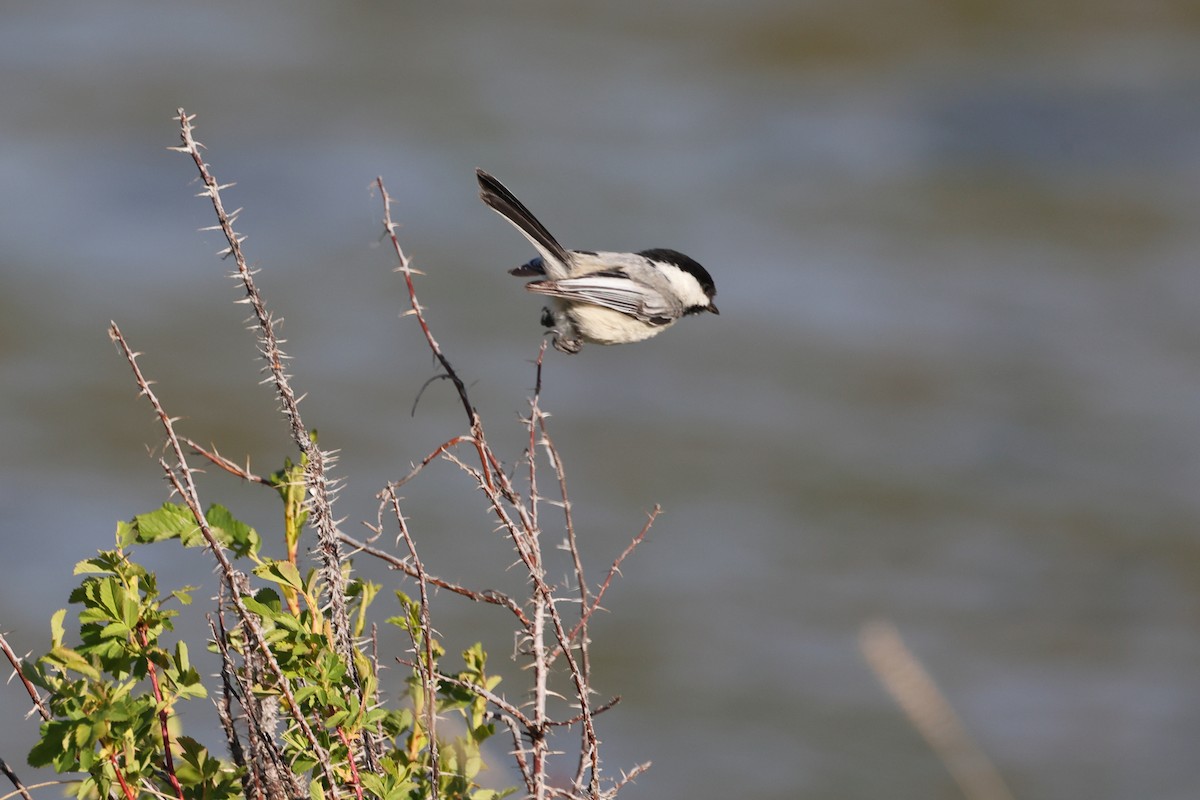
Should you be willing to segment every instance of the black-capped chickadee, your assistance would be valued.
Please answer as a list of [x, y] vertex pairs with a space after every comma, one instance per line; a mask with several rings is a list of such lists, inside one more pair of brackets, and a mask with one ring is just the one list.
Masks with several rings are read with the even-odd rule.
[[630, 253], [566, 250], [510, 191], [486, 171], [477, 168], [481, 199], [524, 234], [542, 256], [509, 271], [515, 276], [544, 276], [526, 284], [526, 290], [553, 298], [553, 308], [543, 308], [542, 324], [553, 330], [555, 348], [566, 353], [577, 353], [585, 342], [607, 345], [629, 343], [650, 338], [678, 321], [681, 317], [701, 312], [719, 313], [712, 300], [716, 293], [713, 279], [704, 267], [687, 256], [671, 249], [653, 249]]

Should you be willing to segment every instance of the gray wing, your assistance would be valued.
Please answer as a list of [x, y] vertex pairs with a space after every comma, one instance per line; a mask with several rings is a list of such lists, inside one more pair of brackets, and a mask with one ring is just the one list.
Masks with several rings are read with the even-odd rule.
[[601, 272], [567, 279], [533, 281], [526, 284], [526, 289], [534, 293], [607, 308], [632, 317], [651, 325], [665, 325], [679, 317], [678, 311], [658, 290], [634, 280], [619, 272]]

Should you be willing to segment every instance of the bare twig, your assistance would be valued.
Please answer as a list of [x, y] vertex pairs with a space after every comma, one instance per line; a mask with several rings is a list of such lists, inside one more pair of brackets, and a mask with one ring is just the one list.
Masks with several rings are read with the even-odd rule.
[[417, 672], [421, 679], [425, 706], [425, 722], [429, 749], [432, 791], [435, 796], [439, 790], [441, 774], [441, 761], [437, 731], [437, 674], [433, 642], [433, 629], [430, 615], [427, 577], [410, 533], [394, 486], [390, 485], [384, 489], [384, 495], [396, 518], [400, 534], [408, 549], [418, 584], [419, 594], [420, 634], [408, 628], [414, 648]]
[[27, 788], [22, 782], [16, 773], [3, 758], [0, 758], [0, 769], [13, 785], [15, 790], [15, 794], [19, 794], [24, 800], [33, 800]]
[[30, 697], [35, 708], [44, 720], [51, 720], [51, 715], [37, 689], [25, 675], [22, 668], [22, 659], [17, 656], [8, 643], [4, 636], [0, 633], [0, 647], [12, 666], [16, 675], [22, 683]]
[[[476, 591], [425, 573], [426, 582], [476, 602], [482, 602], [505, 607], [524, 625], [528, 625], [528, 620], [520, 607], [514, 600], [498, 590], [488, 590]], [[415, 566], [400, 558], [379, 548], [374, 547], [347, 535], [341, 533], [340, 538], [342, 542], [354, 550], [363, 552], [385, 562], [392, 569], [401, 571], [410, 577], [418, 579], [418, 572]]]
[[[589, 591], [576, 536], [572, 507], [567, 487], [565, 469], [546, 427], [547, 416], [540, 406], [543, 361], [547, 342], [543, 339], [536, 363], [535, 389], [530, 405], [530, 416], [528, 422], [530, 440], [529, 453], [529, 470], [531, 518], [536, 530], [537, 524], [536, 444], [540, 442], [557, 480], [566, 536], [566, 546], [572, 561], [581, 612], [580, 618], [568, 637], [570, 641], [579, 643], [579, 665], [581, 685], [590, 686], [590, 661], [587, 632]], [[573, 784], [577, 791], [582, 787], [587, 769], [591, 767], [596, 771], [594, 732], [586, 723], [581, 730], [582, 741]], [[564, 652], [564, 647], [542, 654], [547, 666], [552, 665], [558, 654]], [[583, 722], [586, 712], [579, 714], [579, 720]]]
[[505, 725], [513, 739], [513, 748], [511, 752], [526, 785], [527, 792], [531, 795], [535, 793], [536, 785], [530, 766], [526, 757], [527, 752], [522, 743], [522, 732], [516, 720], [508, 715], [489, 712], [489, 717], [493, 719], [500, 719]]
[[[361, 778], [356, 761], [352, 757], [348, 759], [349, 768], [351, 773], [351, 783], [357, 800], [364, 800], [364, 796]], [[341, 726], [337, 726], [335, 730], [339, 738], [349, 753], [353, 753], [353, 747], [349, 738]]]
[[[620, 573], [620, 568], [625, 559], [643, 542], [650, 529], [662, 511], [661, 506], [656, 505], [649, 514], [646, 522], [638, 534], [634, 536], [630, 543], [614, 561], [590, 605], [581, 612], [581, 620], [577, 625], [577, 629], [582, 627], [590, 617], [594, 614], [616, 575]], [[573, 639], [577, 631], [572, 631]]]
[[[524, 727], [529, 728], [535, 723], [518, 708], [501, 696], [479, 684], [442, 673], [436, 672], [434, 676], [437, 680], [466, 689], [492, 703], [496, 708], [510, 716]], [[418, 666], [412, 662], [397, 658], [398, 663], [411, 667]]]
[[113, 768], [114, 773], [121, 788], [126, 800], [136, 800], [136, 795], [126, 779], [119, 763], [116, 753], [110, 752], [109, 756], [109, 760]]
[[536, 589], [544, 600], [556, 638], [568, 665], [568, 671], [574, 687], [579, 704], [582, 719], [584, 752], [590, 768], [589, 792], [592, 797], [600, 797], [599, 740], [594, 727], [594, 715], [591, 705], [591, 689], [571, 651], [571, 643], [557, 609], [551, 589], [539, 575], [535, 579]]
[[411, 268], [411, 261], [401, 247], [396, 231], [397, 225], [392, 219], [391, 212], [392, 199], [388, 193], [381, 177], [377, 177], [375, 183], [380, 192], [383, 204], [385, 232], [392, 244], [399, 263], [395, 271], [403, 274], [409, 291], [411, 310], [405, 313], [416, 317], [430, 350], [441, 365], [447, 378], [454, 384], [470, 425], [474, 427], [479, 415], [469, 400], [465, 384], [451, 364], [433, 335], [424, 316], [424, 309], [417, 299], [412, 277], [416, 271]]
[[246, 796], [250, 796], [249, 787], [247, 783], [248, 773], [243, 747], [234, 724], [233, 714], [234, 684], [236, 668], [228, 654], [227, 643], [223, 622], [219, 631], [216, 621], [210, 613], [206, 617], [216, 646], [221, 654], [221, 667], [220, 676], [222, 684], [220, 697], [215, 703], [220, 724], [226, 737], [227, 747], [235, 766], [243, 770], [243, 786]]
[[611, 796], [615, 795], [627, 784], [633, 782], [636, 777], [651, 767], [652, 762], [646, 761], [623, 773], [621, 779], [615, 783], [611, 791]]
[[537, 469], [536, 452], [538, 421], [545, 418], [539, 407], [542, 383], [542, 368], [548, 340], [543, 337], [535, 363], [536, 367], [535, 388], [530, 402], [531, 408], [531, 413], [527, 423], [529, 438], [529, 443], [527, 448], [530, 516], [533, 526], [538, 527], [538, 515], [540, 498], [537, 486]]
[[215, 448], [210, 452], [190, 438], [184, 437], [183, 441], [195, 452], [229, 473], [246, 481], [271, 486], [271, 481], [250, 471], [249, 466], [243, 467], [219, 454]]
[[[223, 586], [217, 600], [219, 608], [214, 629], [215, 643], [222, 661], [221, 671], [226, 699], [237, 698], [242, 708], [248, 732], [248, 758], [242, 749], [233, 729], [231, 708], [226, 707], [225, 712], [231, 718], [226, 736], [232, 736], [236, 746], [231, 748], [234, 754], [242, 754], [243, 763], [248, 769], [242, 780], [247, 798], [271, 800], [284, 800], [307, 797], [307, 793], [300, 786], [294, 772], [288, 767], [276, 741], [275, 734], [264, 708], [273, 699], [256, 697], [252, 684], [262, 675], [261, 659], [252, 652], [243, 656], [244, 669], [238, 669], [228, 644], [229, 636], [224, 623], [224, 609], [228, 602], [227, 593]], [[245, 576], [238, 576], [239, 588], [247, 589]]]
[[[591, 712], [593, 716], [597, 716], [609, 710], [617, 705], [621, 700], [621, 696], [615, 696], [607, 702], [599, 705], [592, 708]], [[582, 713], [565, 719], [554, 721], [550, 723], [550, 727], [567, 727], [575, 725], [581, 722], [584, 719]]]
[[398, 488], [406, 484], [414, 478], [437, 457], [444, 455], [460, 444], [465, 443], [477, 444], [472, 436], [460, 435], [452, 438], [435, 449], [418, 463], [414, 465], [408, 474], [393, 483]]

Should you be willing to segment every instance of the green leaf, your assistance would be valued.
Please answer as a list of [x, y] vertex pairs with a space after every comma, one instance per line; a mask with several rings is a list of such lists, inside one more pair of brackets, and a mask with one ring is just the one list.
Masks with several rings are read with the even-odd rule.
[[264, 619], [272, 619], [280, 613], [277, 605], [273, 606], [263, 602], [258, 599], [264, 593], [261, 591], [254, 597], [243, 597], [242, 601], [247, 610], [248, 610]]
[[122, 521], [118, 521], [115, 535], [116, 545], [119, 548], [125, 548], [137, 542], [137, 531], [136, 526], [128, 522]]
[[98, 681], [101, 677], [99, 671], [93, 667], [91, 663], [76, 651], [64, 646], [60, 645], [53, 648], [45, 658], [65, 669], [76, 672], [89, 679]]
[[304, 583], [298, 570], [295, 565], [287, 561], [268, 561], [254, 568], [253, 572], [258, 576], [300, 592], [304, 591]]
[[137, 531], [136, 542], [149, 543], [178, 537], [184, 546], [196, 546], [206, 544], [190, 510], [182, 505], [168, 502], [155, 511], [135, 516], [132, 522]]
[[224, 545], [232, 550], [236, 556], [257, 555], [262, 545], [261, 538], [254, 528], [236, 519], [228, 509], [218, 504], [212, 504], [206, 512], [205, 517], [215, 537]]
[[63, 755], [64, 751], [75, 749], [66, 746], [70, 738], [71, 727], [64, 721], [52, 720], [43, 723], [41, 727], [41, 739], [30, 751], [27, 757], [29, 765], [35, 767], [44, 767], [50, 765]]
[[307, 685], [297, 688], [294, 692], [294, 696], [296, 703], [302, 705], [307, 699], [320, 691], [320, 687], [312, 685]]
[[56, 648], [62, 645], [64, 634], [63, 620], [68, 610], [64, 608], [56, 611], [52, 616], [51, 621], [52, 647]]

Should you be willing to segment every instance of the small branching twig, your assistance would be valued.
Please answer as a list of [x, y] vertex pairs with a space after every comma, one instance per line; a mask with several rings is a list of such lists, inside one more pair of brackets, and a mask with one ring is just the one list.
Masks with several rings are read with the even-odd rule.
[[[501, 606], [510, 610], [522, 625], [529, 624], [528, 620], [520, 607], [514, 600], [498, 590], [473, 590], [426, 573], [424, 578], [427, 583], [459, 595], [473, 601]], [[420, 574], [415, 566], [406, 560], [342, 533], [340, 540], [353, 550], [368, 554], [384, 562], [391, 569], [402, 571], [411, 578], [419, 579]]]
[[586, 641], [586, 623], [590, 618], [600, 607], [600, 603], [607, 592], [615, 576], [620, 574], [620, 566], [644, 540], [657, 518], [662, 512], [661, 506], [656, 505], [653, 510], [649, 513], [647, 521], [639, 532], [625, 549], [614, 561], [590, 604], [581, 611], [580, 619], [571, 633], [569, 638], [573, 640], [582, 634]]
[[419, 633], [409, 628], [416, 658], [416, 670], [421, 680], [424, 697], [425, 722], [430, 757], [431, 785], [436, 793], [441, 781], [441, 767], [439, 747], [437, 736], [437, 673], [433, 637], [433, 628], [430, 617], [428, 586], [429, 582], [411, 536], [394, 487], [390, 485], [384, 489], [385, 498], [392, 510], [397, 522], [400, 534], [408, 550], [418, 585], [420, 625]]
[[647, 761], [637, 765], [628, 771], [622, 773], [622, 777], [614, 785], [609, 796], [614, 796], [626, 785], [634, 781], [636, 777], [651, 767], [652, 762]]
[[[233, 718], [233, 708], [234, 692], [233, 683], [236, 679], [236, 668], [228, 654], [227, 639], [223, 624], [218, 630], [217, 622], [211, 613], [206, 618], [218, 650], [221, 654], [221, 668], [220, 675], [222, 683], [220, 697], [215, 704], [230, 755], [236, 767], [245, 771], [247, 766], [243, 748], [235, 728]], [[248, 797], [250, 793], [246, 784], [246, 774], [242, 780]]]
[[[433, 335], [424, 315], [424, 309], [418, 300], [412, 278], [418, 272], [412, 269], [410, 260], [401, 246], [396, 232], [397, 226], [392, 219], [391, 213], [392, 199], [388, 193], [381, 177], [377, 177], [375, 183], [380, 192], [383, 204], [385, 233], [391, 242], [399, 264], [395, 271], [403, 274], [410, 299], [410, 311], [405, 315], [413, 315], [417, 319], [428, 346], [434, 356], [443, 368], [445, 375], [454, 385], [464, 409], [473, 434], [480, 423], [479, 416], [469, 398], [465, 384], [451, 364]], [[484, 451], [480, 447], [479, 454], [485, 473], [487, 472], [487, 461]]]
[[215, 448], [209, 451], [190, 438], [184, 437], [183, 441], [197, 454], [207, 459], [215, 465], [235, 476], [245, 481], [271, 486], [271, 481], [264, 477], [255, 474], [250, 471], [249, 466], [243, 467], [220, 455]]

